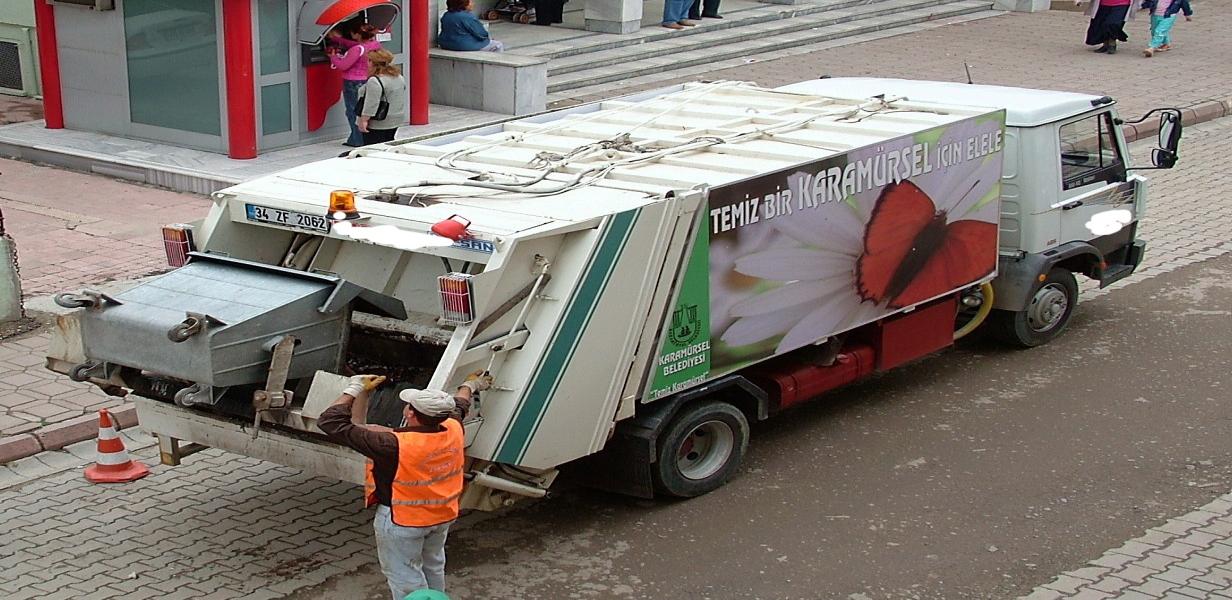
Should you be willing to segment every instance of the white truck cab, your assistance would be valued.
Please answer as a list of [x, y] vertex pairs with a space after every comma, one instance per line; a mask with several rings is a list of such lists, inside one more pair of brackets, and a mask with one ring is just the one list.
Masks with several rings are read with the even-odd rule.
[[[749, 425], [847, 383], [942, 350], [985, 322], [1017, 346], [1039, 346], [1061, 334], [1077, 302], [1076, 272], [1107, 284], [1133, 271], [1144, 254], [1136, 225], [1146, 203], [1145, 179], [1132, 173], [1113, 101], [1104, 97], [999, 87], [878, 79], [822, 79], [771, 90], [740, 81], [689, 84], [412, 142], [392, 142], [249, 181], [213, 194], [214, 206], [203, 222], [164, 229], [172, 271], [119, 294], [65, 293], [56, 302], [79, 309], [56, 320], [47, 367], [116, 394], [133, 394], [142, 427], [157, 435], [165, 463], [178, 464], [185, 442], [212, 446], [351, 481], [362, 481], [363, 457], [324, 438], [315, 421], [354, 373], [386, 374], [391, 381], [371, 397], [366, 422], [392, 427], [400, 425], [398, 391], [409, 387], [451, 389], [471, 370], [489, 370], [497, 380], [465, 421], [468, 482], [463, 507], [489, 509], [544, 493], [565, 465], [596, 486], [638, 496], [695, 496], [715, 489], [736, 473], [749, 438]], [[1157, 168], [1175, 163], [1180, 127], [1177, 111], [1163, 110]]]

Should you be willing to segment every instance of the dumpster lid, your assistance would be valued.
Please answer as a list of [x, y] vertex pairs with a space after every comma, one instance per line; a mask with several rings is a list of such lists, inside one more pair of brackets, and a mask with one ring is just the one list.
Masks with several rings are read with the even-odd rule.
[[353, 303], [356, 308], [364, 312], [405, 321], [408, 316], [404, 304], [401, 300], [369, 289], [340, 278], [334, 275], [309, 272], [286, 268], [214, 254], [191, 252], [189, 256], [189, 264], [196, 262], [209, 262], [244, 266], [256, 270], [275, 273], [296, 278], [315, 281], [332, 285], [334, 289], [326, 301], [318, 310], [323, 313], [332, 313]]
[[328, 31], [338, 24], [352, 18], [361, 11], [367, 11], [367, 22], [382, 32], [388, 31], [399, 12], [399, 5], [392, 0], [305, 0], [298, 16], [297, 27], [297, 38], [300, 43], [313, 45], [321, 43]]

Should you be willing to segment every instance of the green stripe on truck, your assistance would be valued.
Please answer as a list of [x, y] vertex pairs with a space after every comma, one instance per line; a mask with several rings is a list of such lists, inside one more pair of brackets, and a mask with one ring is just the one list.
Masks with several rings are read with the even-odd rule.
[[523, 397], [518, 410], [494, 458], [498, 462], [517, 464], [524, 454], [554, 394], [602, 293], [607, 284], [640, 212], [638, 208], [614, 215], [578, 288], [545, 355]]

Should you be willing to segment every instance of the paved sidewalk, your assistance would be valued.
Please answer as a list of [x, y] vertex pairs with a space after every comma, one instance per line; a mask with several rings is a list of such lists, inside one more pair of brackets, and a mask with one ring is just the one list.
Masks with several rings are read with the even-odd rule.
[[[24, 298], [31, 299], [65, 291], [75, 291], [107, 282], [133, 280], [167, 270], [162, 245], [160, 228], [163, 224], [203, 218], [211, 202], [207, 198], [130, 184], [101, 176], [82, 174], [0, 158], [0, 203], [7, 229], [17, 246]], [[125, 404], [123, 399], [106, 396], [93, 386], [79, 385], [42, 367], [49, 336], [38, 333], [0, 341], [0, 437], [34, 431], [42, 427]]]
[[1232, 94], [1232, 34], [1232, 0], [1206, 0], [1194, 3], [1196, 14], [1193, 22], [1178, 21], [1174, 33], [1177, 49], [1148, 60], [1141, 55], [1149, 20], [1142, 14], [1126, 27], [1131, 39], [1115, 57], [1092, 53], [1082, 45], [1087, 19], [1079, 12], [1015, 13], [851, 45], [820, 44], [697, 68], [689, 74], [658, 74], [599, 87], [576, 99], [590, 101], [691, 80], [750, 80], [771, 87], [820, 76], [862, 76], [965, 81], [964, 61], [972, 65], [972, 77], [978, 83], [1107, 94], [1119, 100], [1122, 117], [1134, 118], [1151, 108], [1161, 106], [1190, 106], [1206, 100], [1228, 100]]
[[1062, 574], [1024, 598], [1028, 600], [1050, 600], [1069, 599], [1098, 600], [1109, 598], [1128, 600], [1232, 598], [1232, 494], [1227, 494], [1196, 510], [1149, 529], [1143, 535], [1105, 553], [1082, 568]]
[[159, 228], [164, 224], [198, 219], [204, 216], [211, 202], [205, 197], [140, 186], [101, 176], [77, 173], [0, 158], [0, 205], [3, 209], [7, 228], [18, 248], [24, 297], [34, 297], [57, 293], [107, 281], [135, 279], [167, 270]]
[[38, 120], [43, 118], [42, 102], [33, 98], [11, 96], [0, 94], [0, 125]]
[[[362, 510], [362, 489], [348, 483], [309, 477], [297, 470], [210, 449], [188, 458], [180, 468], [157, 466], [157, 453], [149, 436], [123, 432], [131, 453], [151, 466], [151, 476], [128, 484], [89, 485], [82, 476], [82, 467], [95, 459], [94, 440], [23, 459], [0, 471], [0, 590], [7, 600], [147, 599], [167, 600], [189, 598], [262, 600], [280, 597], [375, 562], [369, 510]], [[22, 473], [36, 477], [26, 483], [13, 483]]]

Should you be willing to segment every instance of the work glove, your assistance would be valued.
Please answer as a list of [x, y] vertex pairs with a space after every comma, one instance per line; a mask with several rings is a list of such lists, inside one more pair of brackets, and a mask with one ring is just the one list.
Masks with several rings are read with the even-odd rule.
[[484, 371], [477, 371], [468, 375], [460, 387], [466, 387], [471, 390], [472, 394], [490, 389], [494, 380], [492, 375]]
[[348, 384], [344, 389], [342, 393], [357, 398], [363, 393], [370, 392], [375, 389], [386, 380], [385, 376], [365, 374], [350, 376]]

